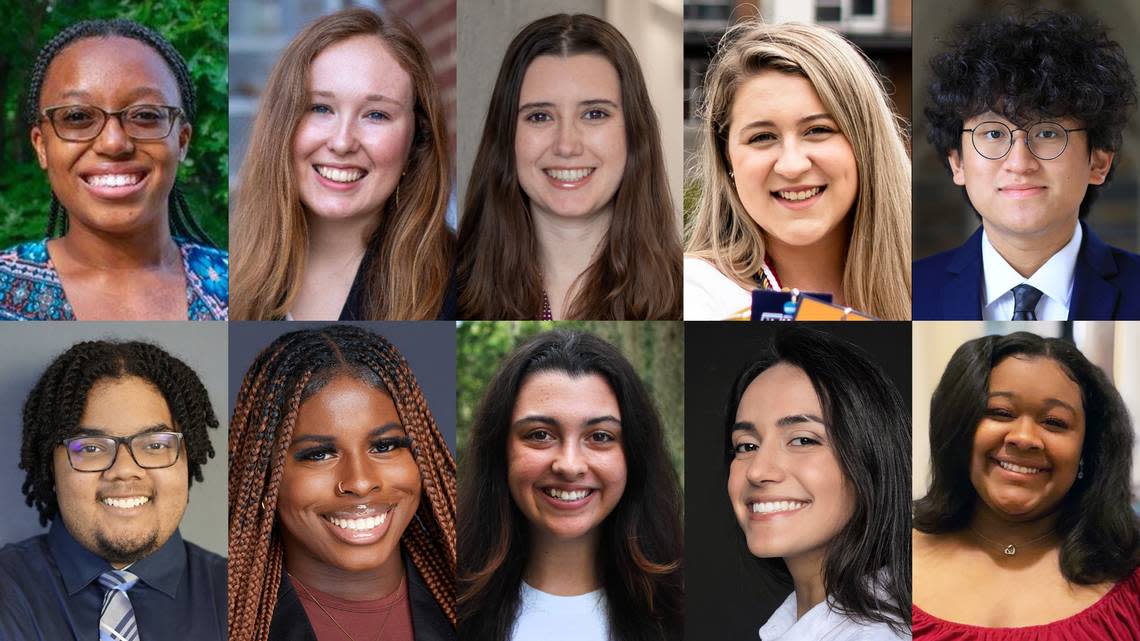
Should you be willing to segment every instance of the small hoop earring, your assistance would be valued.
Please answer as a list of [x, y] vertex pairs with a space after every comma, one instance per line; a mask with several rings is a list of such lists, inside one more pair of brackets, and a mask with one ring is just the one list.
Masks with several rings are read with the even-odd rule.
[[400, 200], [399, 195], [400, 183], [402, 182], [402, 178], [406, 176], [406, 169], [401, 174], [400, 180], [398, 180], [396, 188], [395, 196], [396, 204], [396, 208], [399, 209]]
[[1077, 477], [1079, 479], [1084, 479], [1084, 470], [1083, 457], [1079, 462], [1078, 472]]

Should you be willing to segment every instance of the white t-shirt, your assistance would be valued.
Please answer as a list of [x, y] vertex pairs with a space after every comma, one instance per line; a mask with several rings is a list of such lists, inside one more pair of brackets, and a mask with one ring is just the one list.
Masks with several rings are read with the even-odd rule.
[[859, 623], [829, 608], [826, 600], [816, 605], [797, 620], [797, 610], [796, 596], [793, 591], [758, 632], [761, 641], [910, 641], [912, 637], [908, 634], [900, 635], [883, 623]]
[[599, 589], [582, 595], [570, 596], [558, 596], [546, 593], [529, 586], [524, 580], [521, 587], [521, 603], [511, 636], [511, 641], [610, 641], [606, 604], [603, 591]]

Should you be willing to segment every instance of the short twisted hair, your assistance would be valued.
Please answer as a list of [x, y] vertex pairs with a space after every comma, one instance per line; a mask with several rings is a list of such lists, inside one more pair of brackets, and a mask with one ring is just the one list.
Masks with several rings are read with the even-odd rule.
[[121, 342], [99, 340], [78, 343], [56, 358], [47, 368], [29, 394], [24, 405], [20, 468], [27, 472], [22, 488], [28, 505], [37, 507], [41, 525], [47, 525], [58, 513], [53, 466], [53, 450], [61, 441], [76, 434], [85, 409], [88, 393], [95, 384], [106, 379], [141, 378], [156, 387], [169, 407], [176, 430], [182, 433], [187, 452], [188, 484], [203, 480], [201, 468], [215, 454], [206, 428], [217, 428], [219, 424], [211, 405], [208, 394], [197, 374], [182, 361], [155, 345], [139, 341]]
[[[1086, 127], [1091, 149], [1116, 151], [1123, 141], [1123, 131], [1137, 102], [1136, 82], [1121, 45], [1109, 38], [1105, 26], [1096, 19], [1069, 12], [1040, 10], [1032, 13], [977, 17], [957, 25], [949, 47], [931, 59], [933, 78], [929, 88], [929, 103], [924, 112], [929, 123], [928, 138], [949, 171], [948, 152], [961, 152], [963, 121], [991, 110], [1020, 125], [1044, 118], [1071, 117]], [[1083, 219], [1098, 195], [1099, 185], [1090, 185], [1078, 213]], [[1115, 162], [1106, 178], [1106, 184], [1115, 170]]]
[[283, 568], [283, 541], [275, 516], [285, 457], [292, 442], [299, 406], [337, 376], [345, 374], [389, 394], [413, 446], [413, 454], [422, 482], [424, 498], [416, 512], [420, 525], [408, 527], [400, 536], [401, 544], [450, 622], [455, 623], [456, 532], [455, 527], [456, 465], [413, 374], [400, 352], [385, 338], [355, 326], [335, 325], [317, 329], [294, 331], [281, 336], [259, 354], [242, 381], [231, 423], [229, 446], [229, 637], [246, 641], [265, 641], [268, 637]]

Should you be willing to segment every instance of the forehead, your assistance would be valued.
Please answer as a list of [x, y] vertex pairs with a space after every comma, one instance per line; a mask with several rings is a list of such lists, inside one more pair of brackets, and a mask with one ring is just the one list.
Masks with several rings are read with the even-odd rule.
[[573, 422], [580, 419], [587, 419], [610, 414], [620, 420], [620, 409], [616, 397], [607, 381], [599, 374], [584, 374], [576, 377], [561, 371], [543, 371], [528, 375], [523, 381], [516, 398], [512, 421], [533, 414], [551, 416]]
[[106, 378], [98, 380], [89, 389], [80, 423], [80, 428], [97, 428], [112, 435], [125, 436], [162, 424], [174, 429], [172, 416], [167, 402], [157, 387], [145, 379], [130, 376], [121, 378]]
[[300, 405], [294, 430], [294, 437], [317, 434], [345, 438], [357, 438], [364, 437], [378, 427], [394, 422], [400, 423], [399, 414], [390, 396], [381, 390], [352, 376], [338, 375]]
[[72, 42], [57, 54], [48, 67], [41, 91], [41, 107], [65, 100], [76, 102], [88, 100], [101, 106], [113, 108], [139, 100], [152, 100], [183, 107], [177, 81], [171, 68], [154, 48], [136, 39], [118, 36], [85, 38]]
[[772, 120], [778, 123], [784, 120], [796, 121], [805, 116], [828, 113], [811, 82], [805, 77], [799, 74], [768, 69], [743, 79], [736, 92], [730, 110], [730, 123], [737, 128], [757, 120]]
[[1052, 358], [1041, 356], [1014, 355], [1005, 358], [993, 368], [990, 375], [989, 388], [990, 393], [1001, 392], [1008, 392], [1013, 394], [1015, 398], [1033, 402], [1040, 402], [1051, 398], [1063, 401], [1083, 412], [1083, 394], [1080, 385], [1070, 377], [1061, 364]]
[[310, 66], [308, 84], [311, 92], [331, 92], [338, 98], [359, 98], [371, 95], [380, 95], [408, 104], [413, 96], [412, 81], [410, 75], [400, 64], [385, 43], [378, 36], [358, 35], [339, 41], [323, 49], [313, 60]]
[[806, 413], [821, 414], [821, 405], [811, 380], [803, 370], [787, 363], [777, 363], [760, 374], [749, 384], [741, 398], [737, 413], [737, 420], [748, 420], [760, 424], [766, 424], [787, 416]]
[[621, 105], [621, 88], [617, 70], [609, 60], [600, 54], [576, 54], [568, 56], [544, 55], [536, 57], [527, 68], [520, 91], [520, 105], [531, 102], [573, 103], [591, 100], [607, 100]]

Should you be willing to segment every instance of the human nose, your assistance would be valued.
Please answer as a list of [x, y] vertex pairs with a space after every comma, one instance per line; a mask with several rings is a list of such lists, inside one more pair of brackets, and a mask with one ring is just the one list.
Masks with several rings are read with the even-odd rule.
[[1006, 443], [1020, 450], [1033, 450], [1042, 449], [1043, 445], [1036, 425], [1034, 419], [1030, 416], [1023, 416], [1009, 424], [1010, 426], [1005, 438]]
[[582, 451], [577, 443], [573, 441], [568, 441], [562, 447], [557, 450], [555, 458], [552, 464], [552, 470], [555, 474], [565, 478], [578, 478], [584, 476], [586, 471], [586, 462]]
[[339, 117], [336, 124], [336, 129], [333, 133], [328, 142], [328, 146], [330, 150], [339, 155], [345, 155], [354, 151], [359, 146], [359, 141], [354, 121], [348, 117]]
[[572, 120], [564, 120], [557, 126], [557, 138], [554, 151], [556, 155], [566, 157], [579, 155], [582, 151], [582, 145], [581, 134], [578, 128], [578, 124]]
[[[1039, 160], [1032, 152], [1029, 147], [1028, 140], [1028, 133], [1023, 130], [1016, 130], [1011, 135], [1011, 147], [1004, 161], [1004, 166], [1007, 170], [1019, 173], [1036, 170], [1039, 166]], [[1021, 138], [1017, 138], [1020, 132]]]
[[111, 157], [119, 157], [133, 152], [133, 141], [123, 127], [121, 119], [122, 113], [112, 115], [108, 114], [101, 130], [94, 140], [94, 150], [99, 154]]
[[126, 442], [119, 442], [117, 446], [116, 454], [111, 466], [103, 472], [109, 480], [136, 478], [141, 478], [145, 473], [135, 460]]
[[785, 473], [782, 458], [778, 452], [773, 451], [773, 447], [761, 444], [748, 461], [746, 472], [746, 477], [750, 484], [759, 486], [766, 482], [778, 482], [784, 480]]
[[376, 472], [376, 464], [369, 460], [367, 456], [355, 456], [347, 454], [342, 459], [343, 463], [340, 467], [336, 488], [339, 494], [363, 497], [380, 488], [380, 482]]
[[806, 172], [811, 166], [811, 160], [804, 151], [799, 142], [793, 139], [785, 141], [779, 149], [779, 155], [773, 169], [779, 175], [784, 178], [795, 178]]

